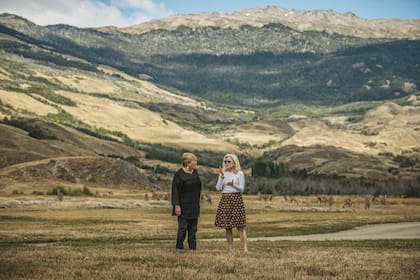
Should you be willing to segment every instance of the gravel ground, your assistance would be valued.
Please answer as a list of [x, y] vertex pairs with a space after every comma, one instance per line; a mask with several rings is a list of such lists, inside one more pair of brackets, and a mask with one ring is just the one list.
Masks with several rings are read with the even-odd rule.
[[263, 237], [261, 238], [248, 238], [249, 241], [262, 240], [266, 240], [270, 241], [283, 240], [312, 241], [339, 240], [367, 240], [390, 239], [420, 239], [420, 222], [408, 222], [404, 223], [394, 223], [370, 225], [362, 226], [352, 229], [334, 233], [317, 234], [294, 236]]

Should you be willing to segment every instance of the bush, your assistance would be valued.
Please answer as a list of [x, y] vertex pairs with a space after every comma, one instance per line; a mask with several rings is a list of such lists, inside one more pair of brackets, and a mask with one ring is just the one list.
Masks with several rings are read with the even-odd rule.
[[59, 185], [55, 187], [52, 190], [46, 194], [51, 195], [58, 195], [59, 192], [63, 194], [63, 195], [74, 196], [83, 196], [81, 195], [89, 196], [93, 196], [93, 194], [88, 187], [84, 186], [83, 188], [77, 188], [73, 189], [69, 187], [69, 188], [64, 187], [64, 186]]
[[124, 160], [131, 163], [137, 165], [135, 164], [140, 164], [140, 161], [138, 157], [134, 156], [129, 156], [124, 159]]
[[407, 187], [405, 192], [404, 193], [405, 196], [410, 197], [420, 197], [420, 177], [419, 179], [418, 177], [417, 182], [413, 183], [409, 183]]
[[30, 94], [35, 93], [55, 103], [63, 105], [72, 106], [76, 106], [76, 103], [70, 99], [64, 96], [55, 93], [50, 89], [46, 87], [40, 86], [31, 86], [25, 91]]
[[33, 123], [34, 121], [35, 120], [21, 118], [15, 119], [7, 119], [5, 118], [2, 122], [5, 124], [13, 126], [19, 128], [28, 132], [28, 136], [32, 137], [32, 138], [48, 140], [49, 139], [57, 139], [55, 135], [50, 132], [49, 130], [38, 125]]
[[93, 194], [87, 186], [84, 186], [82, 192], [83, 194], [89, 196], [93, 196]]
[[399, 155], [394, 158], [395, 163], [396, 162], [399, 163], [400, 167], [404, 168], [405, 167], [410, 167], [416, 165], [416, 161], [405, 156]]
[[14, 195], [19, 195], [24, 194], [24, 192], [17, 190], [13, 190], [12, 193]]
[[265, 160], [260, 159], [255, 161], [253, 165], [251, 166], [252, 170], [252, 174], [253, 176], [274, 177], [282, 177], [286, 176], [290, 173], [287, 166], [281, 162]]
[[31, 138], [42, 139], [58, 139], [54, 136], [56, 135], [51, 134], [48, 130], [43, 129], [37, 126], [33, 126], [29, 132], [28, 136], [33, 137]]
[[[164, 146], [160, 144], [152, 144], [146, 153], [146, 159], [156, 159], [168, 162], [176, 163], [181, 164], [181, 156], [187, 150], [178, 149], [171, 147]], [[205, 166], [215, 167], [219, 167], [223, 158], [223, 154], [207, 151], [191, 151], [196, 155], [198, 159], [198, 163], [205, 162]], [[244, 156], [244, 160], [241, 160], [241, 165], [246, 166], [245, 162], [247, 160]]]
[[166, 174], [170, 172], [170, 171], [167, 167], [163, 166], [162, 166], [159, 164], [157, 164], [154, 168], [153, 172], [154, 171], [157, 174]]
[[33, 191], [32, 194], [35, 195], [43, 195], [46, 193], [39, 191]]
[[50, 191], [46, 193], [49, 195], [58, 195], [58, 193], [63, 193], [61, 194], [67, 195], [67, 189], [63, 186], [59, 185], [55, 187]]
[[342, 195], [366, 195], [364, 194], [375, 195], [384, 194], [396, 196], [406, 195], [404, 196], [420, 197], [420, 177], [410, 179], [388, 180], [384, 181], [365, 178], [352, 178], [308, 175], [304, 177], [299, 175], [292, 174], [288, 176], [277, 178], [261, 177], [247, 176], [245, 192], [249, 194], [256, 194], [259, 192], [264, 194], [287, 195], [310, 195], [319, 194]]

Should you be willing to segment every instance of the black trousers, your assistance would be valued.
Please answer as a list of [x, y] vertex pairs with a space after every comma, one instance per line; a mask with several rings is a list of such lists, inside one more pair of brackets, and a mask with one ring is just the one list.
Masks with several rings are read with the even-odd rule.
[[196, 248], [196, 236], [198, 221], [198, 219], [188, 219], [178, 216], [178, 228], [176, 246], [177, 249], [184, 249], [184, 241], [186, 237], [186, 236], [188, 232], [188, 241], [189, 249], [195, 250]]

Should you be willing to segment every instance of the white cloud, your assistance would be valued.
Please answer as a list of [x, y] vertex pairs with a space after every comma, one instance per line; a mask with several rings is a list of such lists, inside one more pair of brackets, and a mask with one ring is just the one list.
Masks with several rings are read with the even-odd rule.
[[131, 8], [140, 9], [144, 10], [148, 12], [155, 12], [162, 8], [163, 4], [158, 4], [160, 5], [155, 4], [153, 1], [149, 0], [137, 1], [139, 0], [113, 0], [112, 3], [117, 6], [121, 6]]
[[105, 2], [98, 0], [39, 0], [35, 1], [19, 0], [11, 1], [0, 1], [0, 13], [12, 13], [23, 17], [39, 25], [48, 25], [61, 23], [81, 27], [95, 27], [112, 25], [122, 27], [141, 23], [145, 21], [162, 17], [173, 13], [166, 9], [162, 3], [157, 4], [153, 1], [149, 0], [113, 0]]

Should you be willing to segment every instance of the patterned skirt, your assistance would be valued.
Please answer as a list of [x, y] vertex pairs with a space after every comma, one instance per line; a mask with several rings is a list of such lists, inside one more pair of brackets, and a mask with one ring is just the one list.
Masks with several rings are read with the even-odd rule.
[[245, 209], [241, 193], [223, 193], [220, 201], [218, 207], [216, 215], [215, 226], [224, 228], [228, 228], [230, 229], [234, 227], [246, 227], [246, 220]]

